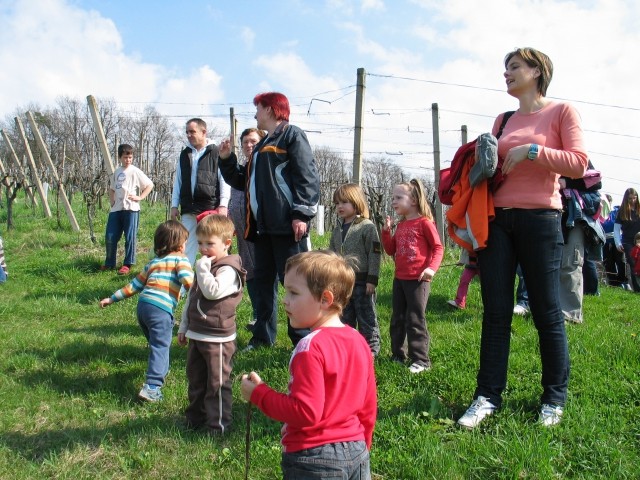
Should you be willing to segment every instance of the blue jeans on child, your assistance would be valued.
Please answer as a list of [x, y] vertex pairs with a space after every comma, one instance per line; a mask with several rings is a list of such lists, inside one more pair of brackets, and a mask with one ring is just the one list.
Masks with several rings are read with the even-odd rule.
[[137, 312], [138, 322], [148, 342], [149, 346], [148, 364], [145, 383], [150, 385], [163, 386], [164, 379], [169, 370], [169, 357], [174, 325], [173, 315], [158, 307], [149, 303], [143, 301], [139, 301], [137, 307]]
[[354, 480], [371, 480], [369, 452], [364, 441], [352, 441], [327, 444], [316, 447], [290, 453], [283, 453], [281, 464], [284, 480], [327, 479], [334, 478]]
[[123, 265], [134, 266], [136, 259], [136, 251], [137, 235], [139, 220], [139, 211], [124, 210], [109, 213], [105, 236], [106, 253], [105, 266], [112, 268], [116, 266], [117, 245], [124, 233], [125, 238], [125, 255]]

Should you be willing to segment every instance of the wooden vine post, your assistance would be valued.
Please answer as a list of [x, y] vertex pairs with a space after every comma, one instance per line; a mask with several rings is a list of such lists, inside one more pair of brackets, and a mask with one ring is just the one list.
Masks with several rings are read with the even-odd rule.
[[94, 128], [97, 138], [109, 175], [113, 175], [115, 171], [102, 125], [98, 111], [97, 103], [95, 99], [92, 95], [88, 95], [87, 98], [88, 105], [94, 124]]
[[80, 228], [73, 211], [65, 191], [63, 184], [58, 176], [57, 171], [50, 156], [46, 145], [40, 133], [35, 119], [29, 110], [26, 115], [37, 143], [39, 149], [42, 155], [46, 160], [50, 169], [51, 169], [53, 178], [57, 182], [60, 196], [61, 196], [64, 206], [66, 212], [74, 232], [79, 232]]

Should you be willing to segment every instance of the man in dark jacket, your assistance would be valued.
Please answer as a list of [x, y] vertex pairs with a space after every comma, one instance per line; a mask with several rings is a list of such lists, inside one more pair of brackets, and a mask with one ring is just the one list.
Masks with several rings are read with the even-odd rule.
[[[305, 133], [299, 128], [288, 123], [290, 110], [288, 99], [283, 94], [272, 92], [257, 95], [255, 99], [257, 128], [267, 131], [267, 135], [254, 147], [253, 154], [245, 166], [240, 165], [231, 150], [229, 139], [220, 144], [220, 168], [225, 181], [234, 188], [245, 191], [248, 224], [243, 236], [254, 243], [255, 251], [254, 280], [257, 294], [256, 302], [257, 318], [252, 330], [253, 336], [245, 350], [251, 350], [258, 346], [272, 346], [276, 340], [277, 322], [270, 315], [277, 300], [273, 286], [277, 277], [282, 284], [284, 280], [284, 267], [288, 258], [298, 253], [309, 250], [309, 223], [316, 214], [319, 198], [319, 180], [314, 157]], [[289, 323], [287, 331], [294, 345], [310, 331], [292, 329]]]
[[222, 215], [227, 215], [227, 209], [230, 197], [230, 187], [223, 179], [218, 168], [218, 148], [206, 138], [207, 128], [206, 122], [199, 118], [193, 118], [186, 122], [186, 134], [190, 144], [181, 151], [175, 174], [172, 194], [171, 209], [171, 219], [176, 220], [180, 215], [180, 220], [189, 231], [189, 235], [185, 252], [191, 264], [194, 264], [198, 248], [197, 240], [195, 232], [197, 223], [196, 219], [197, 215], [205, 211], [215, 210]]

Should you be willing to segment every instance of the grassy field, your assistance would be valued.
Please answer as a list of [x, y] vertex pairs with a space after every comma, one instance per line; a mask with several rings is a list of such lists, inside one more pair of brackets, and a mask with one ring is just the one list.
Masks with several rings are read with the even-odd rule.
[[[146, 343], [135, 321], [136, 298], [100, 310], [97, 301], [123, 285], [126, 279], [111, 272], [98, 272], [104, 257], [104, 244], [92, 245], [88, 238], [84, 211], [75, 212], [85, 230], [79, 235], [17, 202], [15, 209], [15, 230], [6, 232], [6, 209], [0, 210], [0, 222], [10, 274], [8, 282], [0, 288], [0, 479], [71, 478], [75, 479], [188, 478], [243, 479], [245, 472], [245, 433], [247, 405], [241, 401], [237, 381], [234, 386], [234, 431], [221, 439], [187, 431], [180, 425], [186, 403], [185, 350], [173, 342], [171, 367], [161, 404], [143, 404], [135, 399], [144, 378], [147, 354]], [[536, 424], [540, 386], [540, 364], [535, 330], [528, 319], [514, 318], [508, 385], [503, 408], [474, 431], [461, 430], [454, 423], [471, 401], [478, 364], [481, 309], [478, 282], [471, 285], [467, 311], [453, 311], [445, 302], [454, 296], [461, 269], [453, 265], [458, 255], [451, 248], [434, 280], [427, 316], [431, 338], [432, 371], [415, 376], [389, 359], [388, 321], [390, 316], [392, 264], [386, 260], [378, 293], [378, 310], [383, 340], [381, 356], [376, 361], [379, 395], [379, 415], [371, 454], [373, 479], [463, 479], [640, 478], [640, 390], [639, 295], [602, 286], [602, 296], [585, 298], [585, 324], [567, 326], [572, 364], [569, 399], [562, 424], [547, 430]], [[254, 410], [251, 428], [251, 479], [280, 478], [279, 424]], [[234, 377], [255, 368], [273, 388], [286, 389], [290, 344], [281, 318], [281, 327], [275, 348], [236, 355]], [[146, 206], [141, 218], [138, 270], [150, 256], [152, 232], [165, 215], [163, 208]], [[245, 297], [238, 313], [240, 349], [247, 343], [250, 334], [242, 327], [250, 318], [250, 305]], [[107, 211], [99, 214], [97, 229], [102, 240]], [[328, 237], [312, 239], [316, 248], [327, 244]]]

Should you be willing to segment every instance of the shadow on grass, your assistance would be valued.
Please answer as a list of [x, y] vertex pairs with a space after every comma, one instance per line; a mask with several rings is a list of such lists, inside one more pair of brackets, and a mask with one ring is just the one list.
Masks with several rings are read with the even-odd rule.
[[120, 324], [108, 324], [85, 326], [71, 326], [61, 329], [64, 332], [76, 334], [83, 334], [94, 335], [100, 337], [105, 337], [114, 338], [122, 335], [143, 336], [142, 332], [135, 318], [132, 318], [130, 323], [124, 325]]
[[51, 389], [61, 393], [76, 395], [85, 395], [105, 392], [118, 395], [122, 391], [136, 390], [144, 377], [144, 368], [140, 368], [141, 363], [146, 365], [148, 350], [143, 347], [117, 345], [101, 342], [74, 342], [55, 349], [28, 349], [20, 353], [7, 368], [9, 372], [13, 371], [13, 378], [31, 388], [44, 385]]
[[[37, 464], [42, 464], [67, 452], [76, 450], [80, 447], [98, 450], [107, 444], [123, 447], [132, 443], [129, 439], [134, 439], [137, 446], [144, 438], [150, 445], [159, 438], [175, 438], [188, 444], [191, 443], [201, 448], [203, 438], [211, 443], [214, 451], [226, 446], [242, 445], [245, 441], [248, 408], [246, 403], [236, 402], [233, 406], [233, 423], [230, 430], [223, 436], [212, 436], [201, 430], [196, 431], [186, 428], [183, 415], [163, 415], [160, 403], [157, 411], [155, 405], [140, 405], [140, 408], [148, 411], [140, 414], [145, 418], [127, 419], [119, 423], [97, 428], [93, 425], [42, 430], [32, 433], [16, 431], [4, 431], [0, 439], [0, 445], [21, 457]], [[279, 442], [281, 424], [263, 415], [253, 407], [251, 414], [251, 441], [259, 444]], [[127, 448], [129, 455], [120, 459], [128, 463], [127, 467], [133, 469], [148, 467], [145, 449], [141, 447], [138, 451]], [[125, 408], [134, 410], [138, 408], [128, 403]]]

